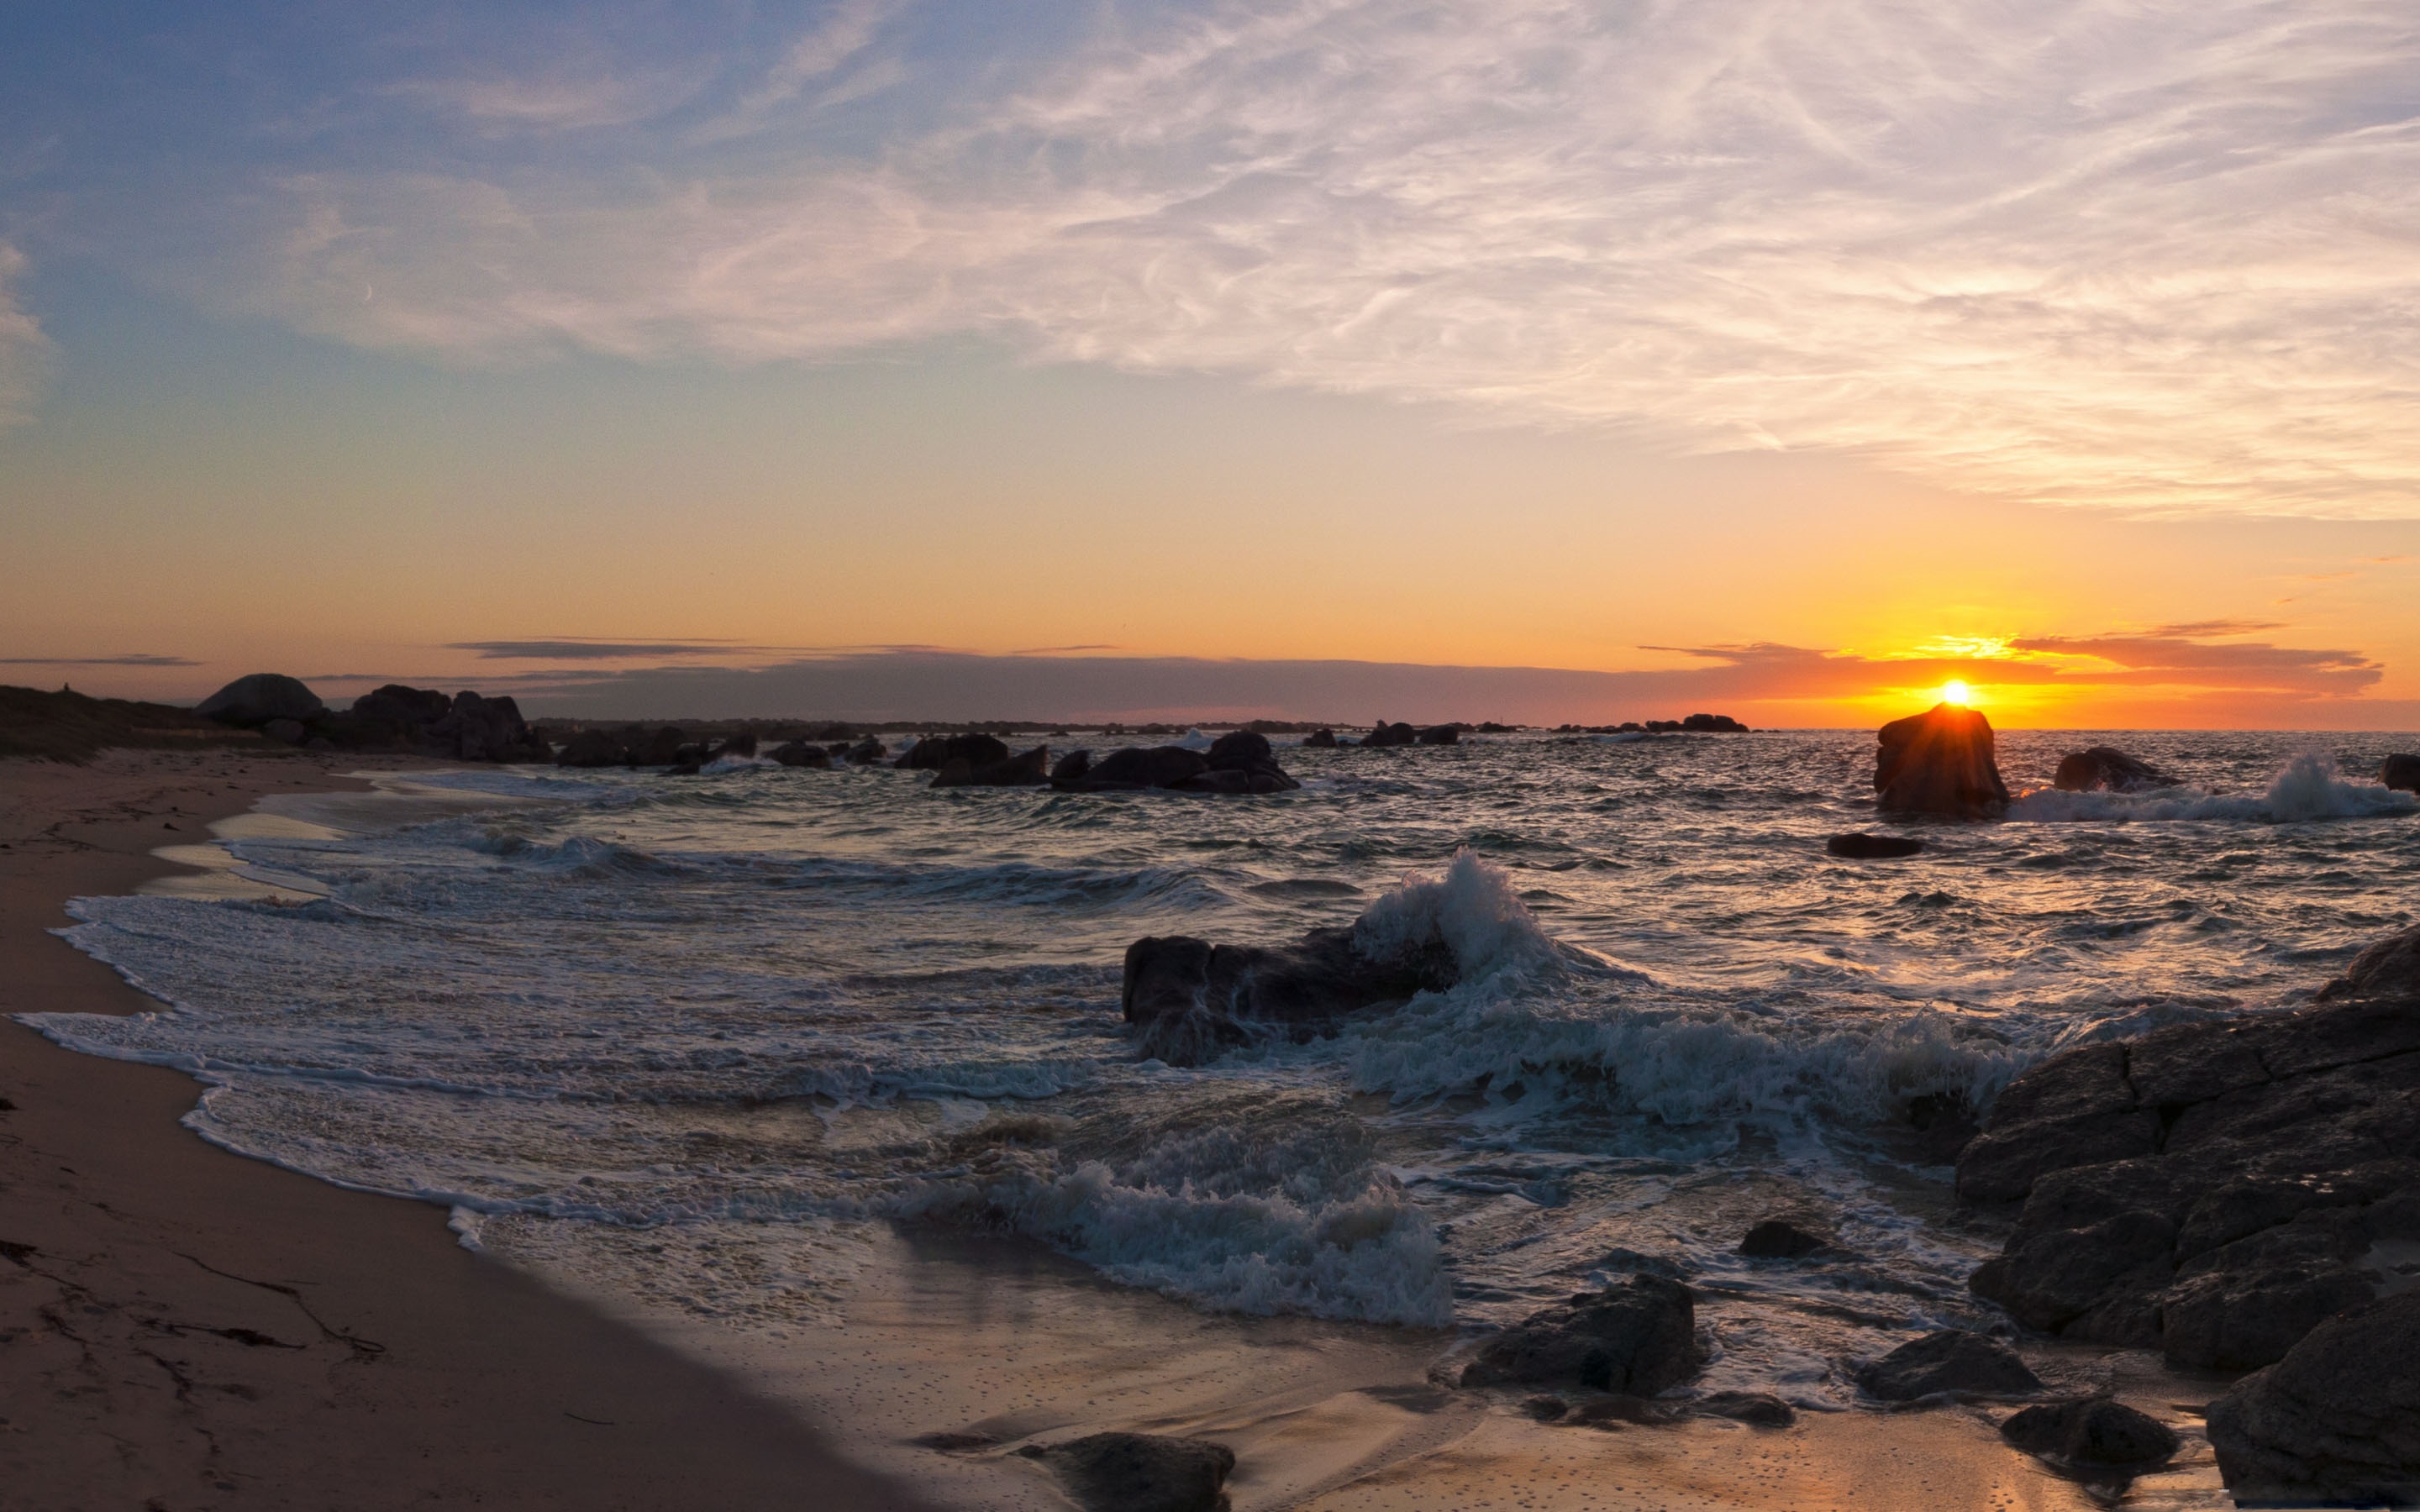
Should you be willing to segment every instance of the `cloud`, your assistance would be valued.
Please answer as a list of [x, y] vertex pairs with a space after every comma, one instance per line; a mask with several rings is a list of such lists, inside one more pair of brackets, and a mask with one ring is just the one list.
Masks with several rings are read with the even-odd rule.
[[23, 255], [6, 242], [0, 242], [0, 430], [28, 422], [43, 390], [53, 354], [53, 346], [35, 318], [14, 300], [9, 285], [22, 276], [27, 264]]
[[134, 654], [112, 656], [84, 657], [0, 657], [0, 665], [25, 666], [111, 666], [154, 668], [186, 668], [206, 665], [202, 662], [173, 656], [144, 654]]
[[716, 154], [698, 133], [631, 134], [608, 168], [542, 157], [499, 165], [441, 155], [409, 172], [342, 162], [281, 177], [274, 277], [248, 297], [300, 325], [356, 343], [482, 360], [572, 347], [648, 359], [706, 353], [738, 362], [810, 359], [952, 333], [989, 333], [1041, 360], [1228, 373], [1263, 382], [1446, 403], [1479, 420], [1609, 429], [1678, 449], [1805, 448], [1858, 454], [1948, 487], [2154, 514], [2255, 513], [2382, 517], [2420, 515], [2420, 122], [2407, 83], [2420, 68], [2420, 18], [2399, 0], [2216, 0], [2188, 8], [2118, 1], [1790, 4], [1767, 0], [1609, 8], [1569, 0], [1303, 0], [1106, 17], [1089, 39], [1042, 64], [908, 80], [927, 108], [827, 120], [815, 85], [865, 59], [892, 8], [851, 1], [799, 39], [731, 117], [787, 133], [785, 151]]
[[551, 640], [491, 640], [449, 643], [445, 649], [475, 651], [484, 659], [623, 659], [671, 656], [724, 656], [785, 648], [743, 647], [722, 640], [622, 641], [582, 638]]

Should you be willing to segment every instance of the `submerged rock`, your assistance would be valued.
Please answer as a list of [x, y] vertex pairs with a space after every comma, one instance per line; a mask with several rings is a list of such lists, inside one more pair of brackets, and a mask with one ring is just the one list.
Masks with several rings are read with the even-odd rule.
[[785, 767], [829, 769], [831, 764], [831, 755], [824, 746], [796, 739], [778, 747], [769, 753], [769, 759]]
[[901, 769], [939, 771], [954, 762], [963, 761], [970, 767], [979, 768], [1007, 760], [1011, 754], [1006, 745], [998, 738], [976, 732], [954, 735], [919, 738], [894, 764]]
[[937, 788], [969, 786], [1040, 786], [1049, 782], [1047, 747], [1037, 747], [1024, 753], [977, 766], [962, 758], [953, 759], [938, 772], [929, 786]]
[[1424, 746], [1439, 746], [1459, 744], [1460, 729], [1450, 723], [1419, 729], [1416, 737], [1416, 743]]
[[2207, 1432], [2227, 1489], [2239, 1499], [2272, 1501], [2286, 1504], [2420, 1505], [2420, 1291], [2406, 1291], [2319, 1324], [2274, 1364], [2245, 1378], [2207, 1412]]
[[1828, 1247], [1830, 1241], [1784, 1220], [1767, 1219], [1752, 1227], [1737, 1247], [1737, 1253], [1746, 1257], [1796, 1259]]
[[2144, 1471], [2164, 1462], [2177, 1452], [2180, 1442], [2177, 1434], [2150, 1416], [2104, 1396], [2039, 1404], [2018, 1412], [2000, 1426], [2004, 1439], [2028, 1453], [2077, 1469], [2102, 1468]]
[[1923, 841], [1910, 837], [1878, 836], [1861, 832], [1832, 836], [1825, 843], [1826, 854], [1838, 857], [1857, 859], [1900, 858], [1921, 853], [1926, 848]]
[[1586, 1388], [1648, 1397], [1687, 1378], [1701, 1365], [1695, 1339], [1693, 1296], [1685, 1284], [1643, 1273], [1595, 1293], [1575, 1294], [1566, 1304], [1538, 1311], [1489, 1341], [1460, 1375], [1460, 1386], [1539, 1385]]
[[1125, 748], [1065, 773], [1054, 772], [1049, 779], [1055, 788], [1068, 793], [1163, 790], [1204, 794], [1267, 794], [1298, 788], [1301, 784], [1280, 767], [1264, 734], [1239, 729], [1218, 738], [1205, 754], [1176, 746]]
[[326, 711], [322, 701], [300, 680], [285, 674], [256, 673], [240, 677], [222, 687], [196, 705], [194, 712], [200, 717], [240, 727], [256, 728], [275, 718], [308, 722]]
[[2420, 793], [2420, 755], [2409, 754], [2391, 754], [2381, 764], [2378, 779], [2390, 789]]
[[2003, 1254], [1976, 1270], [1969, 1286], [2028, 1327], [2073, 1339], [2161, 1350], [2178, 1367], [2243, 1369], [2274, 1363], [2324, 1320], [2376, 1297], [2387, 1278], [2370, 1260], [2378, 1245], [2420, 1242], [2420, 926], [2372, 945], [2308, 1007], [2290, 1012], [2168, 1027], [2133, 1040], [2076, 1048], [2028, 1070], [2001, 1093], [1984, 1128], [1958, 1158], [1958, 1194], [1968, 1201], [2024, 1203]]
[[2133, 756], [2109, 747], [2096, 747], [2063, 756], [2054, 777], [2054, 786], [2061, 791], [2081, 792], [2099, 790], [2126, 793], [2178, 785], [2178, 780]]
[[1997, 817], [2005, 809], [2010, 797], [1995, 764], [1993, 735], [1988, 720], [1979, 712], [1943, 702], [1928, 712], [1891, 722], [1881, 729], [1874, 786], [1882, 810], [1972, 819]]
[[624, 743], [607, 732], [591, 729], [575, 733], [555, 755], [556, 765], [577, 768], [595, 768], [625, 764], [626, 754]]
[[1998, 1396], [2026, 1396], [2041, 1390], [2041, 1382], [2011, 1349], [1983, 1335], [1962, 1330], [1939, 1330], [1901, 1346], [1856, 1372], [1859, 1387], [1880, 1401], [1905, 1402], [1944, 1393]]
[[1335, 748], [1338, 744], [1337, 738], [1332, 729], [1321, 729], [1308, 735], [1301, 743], [1305, 748]]
[[1199, 1439], [1108, 1431], [1051, 1446], [1031, 1446], [1017, 1452], [1049, 1467], [1085, 1512], [1216, 1512], [1224, 1506], [1223, 1485], [1235, 1465], [1235, 1455], [1225, 1445]]
[[1381, 720], [1359, 741], [1363, 748], [1383, 748], [1411, 746], [1418, 740], [1418, 732], [1406, 722], [1390, 724]]
[[877, 764], [887, 758], [888, 750], [883, 742], [869, 734], [848, 747], [844, 755], [847, 764], [861, 765]]
[[1404, 1002], [1420, 991], [1445, 991], [1459, 979], [1451, 949], [1435, 935], [1408, 949], [1366, 948], [1352, 926], [1314, 929], [1291, 947], [1218, 946], [1189, 936], [1144, 937], [1128, 948], [1125, 960], [1122, 1009], [1144, 1053], [1176, 1066], [1199, 1065], [1235, 1045], [1275, 1038], [1301, 1041], [1333, 1031], [1342, 1018], [1374, 1005]]

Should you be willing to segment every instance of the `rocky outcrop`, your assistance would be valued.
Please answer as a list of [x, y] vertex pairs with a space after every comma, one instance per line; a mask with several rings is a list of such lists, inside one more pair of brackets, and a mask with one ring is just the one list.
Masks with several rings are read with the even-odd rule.
[[2420, 793], [2420, 755], [2409, 754], [2392, 754], [2381, 763], [2379, 777], [2381, 783], [2390, 789]]
[[973, 786], [1000, 787], [1045, 785], [1049, 782], [1047, 748], [1039, 746], [1020, 755], [977, 765], [962, 758], [951, 760], [937, 773], [930, 785], [937, 788]]
[[2096, 747], [2063, 756], [2055, 774], [2054, 786], [2062, 791], [2080, 792], [2102, 790], [2125, 793], [2177, 786], [2178, 779], [2122, 751], [2107, 747]]
[[1200, 1064], [1236, 1045], [1277, 1039], [1301, 1042], [1333, 1031], [1345, 1016], [1383, 1004], [1400, 1004], [1421, 991], [1444, 991], [1459, 979], [1452, 949], [1435, 934], [1408, 949], [1384, 952], [1365, 948], [1352, 927], [1313, 929], [1295, 945], [1276, 947], [1217, 945], [1190, 936], [1146, 937], [1134, 943], [1125, 953], [1122, 996], [1124, 1015], [1144, 1053], [1178, 1067]]
[[2013, 1445], [2074, 1473], [2113, 1471], [2140, 1473], [2159, 1466], [2174, 1456], [2181, 1443], [2176, 1432], [2147, 1414], [2102, 1396], [2040, 1404], [2019, 1411], [2001, 1425], [2001, 1435]]
[[1461, 1387], [1535, 1386], [1592, 1389], [1647, 1398], [1688, 1378], [1701, 1364], [1695, 1335], [1693, 1296], [1685, 1284], [1643, 1273], [1594, 1293], [1577, 1294], [1562, 1304], [1538, 1311], [1487, 1342], [1458, 1378]]
[[1874, 788], [1883, 810], [1969, 819], [1996, 817], [2004, 811], [2010, 796], [1995, 764], [1993, 734], [1988, 720], [1979, 712], [1943, 702], [1928, 712], [1891, 722], [1881, 729]]
[[2276, 1363], [2247, 1377], [2207, 1411], [2207, 1433], [2227, 1488], [2238, 1499], [2292, 1505], [2420, 1506], [2420, 1291], [2409, 1290], [2319, 1323]]
[[1236, 1460], [1228, 1446], [1205, 1440], [1109, 1431], [1050, 1446], [1032, 1445], [1016, 1452], [1049, 1467], [1084, 1512], [1217, 1512], [1227, 1504], [1221, 1489]]
[[1124, 748], [1063, 775], [1054, 771], [1048, 780], [1059, 791], [1089, 793], [1161, 790], [1200, 794], [1263, 795], [1299, 788], [1300, 783], [1280, 767], [1265, 735], [1243, 729], [1219, 736], [1205, 754], [1176, 746]]
[[917, 740], [893, 764], [902, 769], [940, 771], [954, 762], [965, 762], [970, 767], [982, 767], [1009, 759], [1009, 748], [998, 738], [976, 732], [954, 735], [927, 737]]
[[1853, 859], [1874, 859], [1901, 858], [1921, 853], [1925, 847], [1923, 841], [1910, 837], [1878, 836], [1860, 831], [1830, 837], [1825, 843], [1826, 853], [1832, 856]]
[[1938, 1330], [1901, 1346], [1857, 1371], [1857, 1383], [1869, 1396], [1885, 1402], [1907, 1402], [1943, 1394], [1985, 1396], [2024, 1396], [2041, 1390], [2041, 1382], [2011, 1349], [1983, 1335], [1962, 1330]]
[[2000, 1095], [1982, 1132], [1958, 1156], [1958, 1194], [1970, 1202], [2024, 1202], [2002, 1255], [1978, 1269], [1969, 1285], [2027, 1327], [2080, 1340], [2162, 1350], [2178, 1366], [2243, 1370], [2275, 1362], [2325, 1319], [2374, 1298], [2389, 1281], [2376, 1256], [2420, 1240], [2420, 926], [2374, 944], [2304, 1010], [2170, 1027], [2135, 1040], [2074, 1048], [2023, 1073]]
[[825, 746], [802, 740], [793, 740], [775, 748], [769, 754], [769, 759], [785, 767], [818, 769], [829, 769], [831, 764], [831, 755]]
[[227, 684], [195, 706], [195, 715], [240, 728], [258, 728], [275, 719], [289, 719], [307, 725], [326, 712], [324, 703], [305, 684], [290, 676], [265, 672], [246, 675]]
[[1797, 1259], [1827, 1248], [1831, 1241], [1785, 1220], [1768, 1219], [1753, 1226], [1737, 1247], [1736, 1254], [1752, 1258]]
[[1451, 724], [1443, 724], [1420, 729], [1416, 733], [1416, 743], [1422, 746], [1442, 746], [1459, 744], [1460, 728]]
[[870, 734], [849, 745], [842, 755], [848, 764], [854, 765], [867, 765], [878, 764], [887, 758], [889, 752], [883, 742]]
[[1684, 732], [1714, 733], [1751, 733], [1749, 728], [1730, 716], [1699, 713], [1687, 716], [1678, 722], [1678, 728]]
[[1313, 748], [1335, 748], [1338, 744], [1337, 738], [1332, 729], [1320, 729], [1308, 735], [1301, 743], [1304, 747]]
[[1388, 723], [1381, 719], [1358, 743], [1364, 748], [1387, 748], [1411, 746], [1418, 742], [1419, 733], [1407, 723]]

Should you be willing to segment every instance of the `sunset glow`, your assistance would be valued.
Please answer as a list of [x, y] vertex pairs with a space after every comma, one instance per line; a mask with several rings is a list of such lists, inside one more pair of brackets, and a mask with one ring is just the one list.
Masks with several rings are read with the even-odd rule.
[[1941, 690], [1941, 701], [1961, 707], [1968, 705], [1972, 701], [1970, 688], [1964, 681], [1952, 680], [1944, 685]]

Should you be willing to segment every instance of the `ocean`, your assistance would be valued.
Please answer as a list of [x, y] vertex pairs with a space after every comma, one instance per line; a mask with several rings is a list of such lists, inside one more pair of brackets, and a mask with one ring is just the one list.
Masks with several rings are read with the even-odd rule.
[[[767, 1336], [835, 1316], [887, 1225], [1016, 1235], [1199, 1309], [1474, 1332], [1639, 1269], [1684, 1276], [1698, 1291], [1711, 1365], [1689, 1390], [1757, 1389], [1817, 1410], [1852, 1401], [1851, 1363], [1934, 1326], [2006, 1327], [1964, 1285], [1999, 1233], [1953, 1203], [1940, 1145], [1909, 1127], [1912, 1109], [1987, 1107], [2012, 1075], [2061, 1047], [2173, 1023], [2290, 1008], [2363, 946], [2420, 912], [2420, 802], [2370, 780], [2389, 736], [2004, 732], [1999, 762], [2019, 796], [2005, 823], [1881, 825], [1871, 808], [1869, 733], [1513, 736], [1401, 750], [1280, 748], [1301, 790], [1260, 798], [927, 787], [928, 773], [722, 762], [697, 775], [512, 768], [381, 776], [380, 795], [273, 799], [223, 828], [222, 883], [76, 901], [69, 938], [163, 1003], [140, 1018], [40, 1015], [29, 1022], [73, 1049], [186, 1069], [204, 1085], [188, 1124], [211, 1142], [338, 1183], [447, 1204], [463, 1241], [601, 1293]], [[1321, 924], [1433, 933], [1452, 949], [1460, 983], [1308, 1042], [1252, 1043], [1194, 1069], [1147, 1059], [1120, 1021], [1121, 956], [1147, 933], [1276, 944]], [[2045, 792], [2060, 753], [2114, 743], [2181, 776], [2181, 787], [2131, 796]], [[1794, 1265], [1739, 1257], [1741, 1235], [1774, 1215], [1831, 1234], [1834, 1250]], [[1830, 859], [1823, 839], [1853, 827], [1921, 835], [1927, 852], [1898, 862]]]

